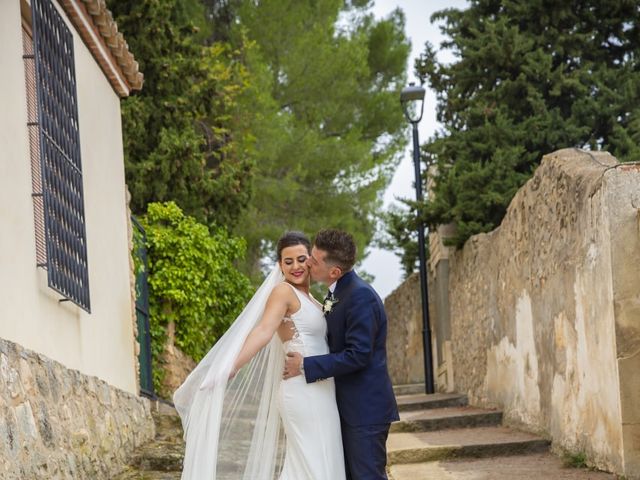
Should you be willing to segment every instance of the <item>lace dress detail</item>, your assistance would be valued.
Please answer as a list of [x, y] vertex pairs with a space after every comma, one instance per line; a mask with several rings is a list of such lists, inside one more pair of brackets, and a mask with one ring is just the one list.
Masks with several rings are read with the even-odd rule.
[[305, 352], [304, 343], [302, 338], [297, 328], [294, 320], [291, 316], [283, 317], [283, 321], [289, 328], [293, 333], [292, 337], [288, 340], [283, 343], [284, 348], [286, 352], [295, 352], [299, 353], [305, 357]]

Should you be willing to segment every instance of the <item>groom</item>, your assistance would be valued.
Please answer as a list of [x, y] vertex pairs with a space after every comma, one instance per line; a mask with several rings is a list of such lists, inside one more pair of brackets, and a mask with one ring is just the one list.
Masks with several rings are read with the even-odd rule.
[[351, 234], [338, 230], [321, 230], [316, 236], [309, 261], [311, 276], [313, 280], [329, 285], [329, 291], [323, 307], [328, 328], [329, 354], [303, 358], [299, 353], [289, 353], [285, 366], [285, 379], [302, 374], [308, 383], [335, 377], [337, 403], [340, 415], [347, 476], [350, 480], [371, 480], [386, 479], [386, 442], [391, 422], [399, 420], [396, 402], [387, 368], [386, 351], [387, 320], [382, 301], [372, 287], [356, 275], [352, 268], [355, 262], [356, 247]]

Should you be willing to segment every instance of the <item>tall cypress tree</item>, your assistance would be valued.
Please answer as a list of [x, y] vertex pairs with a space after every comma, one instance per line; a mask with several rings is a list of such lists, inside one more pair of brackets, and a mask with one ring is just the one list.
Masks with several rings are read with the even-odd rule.
[[234, 225], [250, 198], [251, 189], [252, 159], [246, 152], [251, 140], [237, 107], [238, 98], [250, 85], [247, 71], [242, 62], [243, 44], [234, 48], [222, 41], [208, 46], [205, 41], [211, 33], [204, 6], [199, 0], [110, 0], [108, 4], [114, 15], [120, 30], [124, 32], [145, 76], [143, 89], [122, 102], [125, 161], [127, 182], [132, 195], [132, 208], [135, 213], [144, 213], [149, 202], [174, 200], [188, 214], [207, 224]]

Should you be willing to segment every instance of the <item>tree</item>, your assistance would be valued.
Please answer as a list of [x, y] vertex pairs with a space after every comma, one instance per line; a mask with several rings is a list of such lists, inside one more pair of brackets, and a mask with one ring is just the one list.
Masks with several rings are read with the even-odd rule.
[[[444, 21], [443, 31], [448, 38], [441, 46], [455, 53], [456, 60], [448, 64], [439, 61], [434, 46], [427, 44], [415, 70], [437, 92], [437, 115], [444, 128], [421, 146], [425, 164], [437, 166], [437, 173], [433, 194], [420, 208], [421, 217], [431, 226], [455, 222], [458, 232], [452, 243], [460, 246], [473, 234], [492, 230], [500, 223], [514, 194], [532, 174], [544, 154], [566, 147], [607, 150], [623, 161], [640, 160], [640, 11], [636, 2], [628, 0], [472, 0], [466, 10], [449, 9], [433, 14], [432, 21]], [[395, 228], [407, 228], [408, 217]]]
[[126, 178], [132, 197], [132, 211], [143, 214], [149, 202], [174, 200], [189, 214], [208, 224], [233, 225], [250, 198], [251, 188], [252, 157], [247, 153], [251, 143], [250, 133], [243, 127], [242, 116], [238, 111], [237, 100], [249, 83], [248, 73], [242, 62], [243, 44], [233, 49], [226, 43], [204, 44], [210, 32], [203, 5], [197, 0], [159, 0], [151, 1], [111, 0], [109, 4], [120, 30], [124, 32], [145, 76], [144, 89], [122, 102]]
[[249, 271], [256, 272], [263, 257], [273, 250], [273, 243], [285, 230], [294, 228], [313, 233], [321, 227], [337, 227], [352, 231], [362, 253], [373, 236], [380, 197], [398, 160], [398, 154], [405, 141], [405, 124], [398, 104], [399, 92], [404, 84], [409, 45], [404, 34], [404, 16], [398, 9], [386, 20], [375, 21], [363, 1], [345, 3], [341, 0], [274, 0], [223, 2], [213, 0], [206, 3], [216, 24], [213, 30], [234, 43], [246, 41], [256, 46], [245, 58], [256, 91], [249, 87], [242, 100], [251, 103], [246, 109], [255, 112], [249, 122], [256, 146], [253, 197], [236, 231], [247, 239], [249, 247]]
[[416, 205], [414, 201], [412, 205], [413, 210], [393, 206], [386, 212], [382, 216], [381, 221], [386, 229], [379, 236], [376, 243], [381, 248], [393, 251], [400, 257], [400, 263], [405, 278], [409, 277], [416, 269], [419, 256], [417, 233], [418, 226], [415, 213]]

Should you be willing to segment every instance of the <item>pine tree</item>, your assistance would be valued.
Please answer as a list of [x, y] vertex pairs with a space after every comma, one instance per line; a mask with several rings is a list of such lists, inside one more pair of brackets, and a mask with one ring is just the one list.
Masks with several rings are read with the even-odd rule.
[[273, 250], [273, 243], [286, 229], [297, 228], [312, 234], [322, 227], [343, 228], [353, 233], [361, 253], [373, 237], [381, 196], [390, 178], [405, 140], [405, 123], [398, 105], [399, 92], [404, 84], [409, 45], [404, 33], [404, 16], [399, 10], [385, 20], [376, 20], [368, 11], [367, 2], [351, 2], [347, 5], [341, 0], [262, 0], [258, 2], [245, 0], [235, 2], [208, 2], [210, 9], [232, 25], [226, 28], [214, 26], [214, 31], [228, 32], [231, 39], [245, 38], [256, 47], [246, 58], [255, 85], [261, 85], [262, 91], [247, 96], [256, 115], [249, 121], [256, 140], [254, 195], [237, 231], [248, 240], [250, 261], [249, 270], [256, 272], [261, 258]]
[[[458, 234], [453, 243], [460, 246], [473, 234], [492, 230], [499, 225], [514, 194], [531, 175], [544, 155], [557, 149], [569, 147], [607, 150], [622, 161], [640, 160], [640, 8], [637, 2], [629, 0], [471, 0], [469, 8], [462, 10], [449, 9], [436, 13], [431, 21], [444, 21], [443, 31], [447, 38], [442, 46], [455, 54], [455, 60], [449, 64], [438, 61], [436, 48], [428, 44], [416, 65], [416, 73], [437, 92], [437, 117], [444, 127], [421, 147], [424, 162], [438, 167], [434, 195], [420, 207], [421, 216], [431, 226], [455, 222]], [[409, 226], [409, 217], [397, 223], [395, 232], [398, 239]]]

